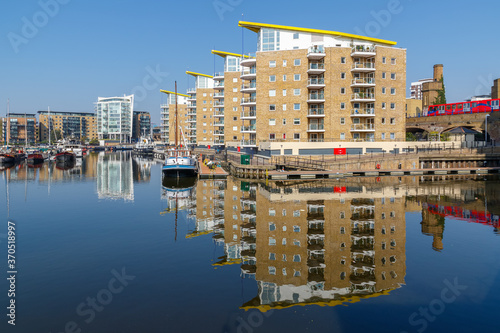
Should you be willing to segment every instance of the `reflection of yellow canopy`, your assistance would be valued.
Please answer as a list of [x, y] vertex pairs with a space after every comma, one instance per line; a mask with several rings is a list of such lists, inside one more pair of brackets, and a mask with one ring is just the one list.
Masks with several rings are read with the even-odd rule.
[[242, 260], [240, 259], [230, 259], [226, 261], [223, 261], [212, 264], [212, 266], [221, 266], [237, 264], [241, 264]]
[[186, 238], [191, 238], [212, 233], [215, 232], [212, 230], [209, 230], [201, 232], [195, 231], [191, 233], [186, 235]]
[[255, 32], [259, 32], [262, 28], [282, 30], [286, 30], [300, 32], [311, 33], [325, 35], [329, 35], [348, 38], [363, 40], [374, 42], [382, 44], [392, 45], [396, 45], [396, 42], [375, 38], [353, 34], [333, 31], [313, 29], [303, 28], [288, 26], [279, 25], [240, 21], [238, 26], [243, 27]]
[[[365, 295], [346, 297], [339, 300], [325, 300], [313, 302], [305, 302], [295, 303], [285, 302], [279, 303], [275, 305], [268, 305], [270, 304], [251, 306], [253, 305], [244, 305], [240, 307], [246, 311], [252, 309], [257, 309], [262, 312], [266, 312], [273, 309], [282, 309], [289, 308], [295, 306], [307, 306], [311, 305], [326, 306], [332, 306], [341, 305], [345, 303], [354, 303], [358, 302], [362, 299], [377, 297], [383, 295], [389, 295], [389, 292], [397, 288], [393, 288], [375, 293]], [[247, 304], [252, 302], [250, 300]]]

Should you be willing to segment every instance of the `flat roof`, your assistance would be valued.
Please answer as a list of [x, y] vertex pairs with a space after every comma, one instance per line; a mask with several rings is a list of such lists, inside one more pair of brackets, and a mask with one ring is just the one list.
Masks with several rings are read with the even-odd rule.
[[253, 22], [239, 21], [238, 26], [243, 27], [255, 32], [259, 32], [263, 28], [293, 31], [309, 33], [325, 35], [329, 35], [357, 39], [389, 45], [396, 45], [397, 42], [375, 38], [353, 34], [334, 31], [315, 29], [304, 28], [271, 24], [259, 23]]
[[37, 114], [21, 113], [7, 113], [6, 117], [35, 117], [36, 115]]
[[39, 114], [45, 114], [49, 113], [52, 115], [70, 115], [87, 116], [94, 116], [95, 114], [96, 113], [88, 112], [74, 112], [56, 111], [50, 111], [43, 110], [36, 112]]

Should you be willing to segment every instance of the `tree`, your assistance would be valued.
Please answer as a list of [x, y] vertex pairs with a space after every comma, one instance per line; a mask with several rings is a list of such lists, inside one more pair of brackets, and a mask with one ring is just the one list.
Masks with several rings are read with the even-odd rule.
[[89, 143], [89, 145], [99, 145], [99, 140], [96, 138], [92, 139]]
[[445, 88], [443, 76], [442, 75], [439, 81], [440, 81], [442, 85], [442, 89], [438, 90], [438, 95], [435, 99], [433, 104], [436, 105], [442, 104], [446, 104]]
[[415, 134], [411, 132], [407, 132], [406, 135], [406, 141], [417, 141], [417, 138]]

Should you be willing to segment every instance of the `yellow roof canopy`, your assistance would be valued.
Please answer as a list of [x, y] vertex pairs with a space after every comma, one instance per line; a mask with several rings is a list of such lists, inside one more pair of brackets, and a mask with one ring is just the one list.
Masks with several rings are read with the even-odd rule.
[[[171, 91], [164, 90], [160, 90], [160, 92], [167, 94], [173, 94], [175, 95], [176, 93]], [[181, 94], [182, 93], [177, 93], [178, 97], [179, 96], [190, 97], [189, 95]]]
[[196, 77], [197, 76], [202, 76], [210, 78], [213, 78], [213, 75], [210, 75], [204, 74], [188, 71], [186, 71], [186, 74], [191, 75]]
[[238, 26], [243, 27], [255, 32], [259, 32], [262, 28], [293, 31], [309, 33], [325, 35], [329, 35], [350, 38], [363, 40], [389, 45], [396, 45], [397, 42], [364, 36], [353, 34], [334, 31], [304, 28], [288, 26], [260, 23], [241, 21], [240, 20]]
[[249, 56], [247, 55], [243, 55], [235, 53], [220, 51], [216, 50], [212, 50], [211, 53], [217, 55], [218, 55], [225, 58], [227, 56], [231, 56], [240, 57], [249, 58]]

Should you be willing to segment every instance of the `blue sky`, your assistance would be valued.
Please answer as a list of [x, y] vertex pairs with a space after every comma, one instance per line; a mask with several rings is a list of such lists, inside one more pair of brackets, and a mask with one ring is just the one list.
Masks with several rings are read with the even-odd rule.
[[[498, 31], [499, 4], [494, 1], [438, 1], [432, 0], [328, 1], [194, 0], [189, 1], [73, 0], [3, 0], [0, 14], [0, 115], [5, 115], [8, 97], [12, 112], [32, 113], [50, 106], [51, 110], [91, 112], [98, 96], [107, 97], [137, 92], [135, 109], [151, 111], [153, 122], [159, 123], [160, 105], [165, 99], [158, 89], [173, 90], [176, 79], [180, 93], [194, 85], [193, 78], [186, 75], [186, 70], [210, 74], [222, 70], [223, 60], [209, 53], [213, 49], [242, 53], [242, 29], [238, 27], [238, 20], [358, 33], [399, 42], [397, 46], [407, 49], [407, 88], [412, 81], [432, 76], [432, 65], [443, 62], [446, 88], [448, 101], [460, 101], [473, 95], [489, 93], [492, 80], [500, 77]], [[256, 51], [256, 34], [248, 30], [243, 30], [244, 53]]]

